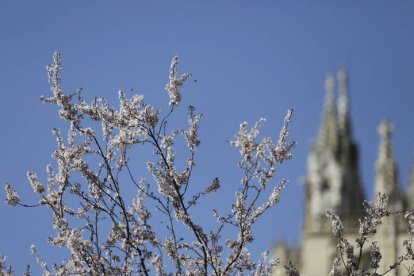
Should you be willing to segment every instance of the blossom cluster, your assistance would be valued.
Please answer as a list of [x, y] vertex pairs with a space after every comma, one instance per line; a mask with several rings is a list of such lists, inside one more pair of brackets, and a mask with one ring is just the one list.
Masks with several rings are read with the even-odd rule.
[[[326, 210], [326, 215], [332, 224], [332, 232], [337, 242], [338, 256], [333, 262], [332, 269], [330, 273], [331, 276], [341, 276], [344, 270], [346, 275], [383, 275], [394, 270], [408, 260], [413, 260], [414, 256], [412, 248], [413, 236], [412, 228], [413, 224], [413, 217], [411, 213], [407, 212], [405, 217], [409, 228], [409, 238], [403, 241], [402, 244], [405, 250], [386, 271], [379, 273], [380, 263], [383, 257], [381, 250], [375, 237], [375, 235], [385, 219], [398, 217], [403, 212], [399, 211], [388, 211], [388, 197], [380, 192], [377, 196], [375, 204], [365, 201], [363, 204], [365, 208], [366, 214], [365, 218], [359, 220], [359, 236], [356, 238], [354, 246], [345, 236], [345, 231], [341, 219], [331, 210]], [[369, 256], [368, 262], [363, 260], [363, 247], [370, 241]]]
[[15, 275], [14, 274], [14, 272], [11, 267], [7, 267], [6, 263], [7, 259], [7, 257], [5, 256], [1, 256], [0, 254], [0, 275], [9, 276]]

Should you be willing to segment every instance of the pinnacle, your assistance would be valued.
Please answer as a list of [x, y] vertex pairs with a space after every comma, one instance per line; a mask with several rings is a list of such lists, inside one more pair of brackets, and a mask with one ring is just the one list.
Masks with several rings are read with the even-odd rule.
[[393, 155], [392, 146], [391, 136], [393, 129], [393, 125], [389, 120], [385, 119], [378, 127], [378, 131], [380, 135], [380, 142], [379, 157], [378, 162], [387, 162], [384, 160], [393, 159]]
[[339, 88], [338, 109], [338, 122], [341, 134], [343, 136], [350, 138], [351, 134], [350, 133], [349, 110], [348, 87], [348, 79], [346, 70], [344, 66], [341, 66], [337, 74], [338, 84]]
[[380, 141], [378, 158], [376, 164], [376, 174], [375, 191], [375, 195], [380, 192], [385, 194], [389, 196], [389, 203], [395, 208], [399, 210], [402, 206], [401, 196], [398, 184], [398, 179], [397, 170], [393, 154], [391, 135], [392, 133], [393, 127], [392, 123], [388, 120], [384, 120], [378, 127], [378, 131], [380, 135]]
[[337, 147], [337, 128], [336, 115], [336, 111], [334, 103], [334, 94], [335, 80], [332, 75], [328, 75], [325, 82], [326, 95], [325, 98], [324, 109], [321, 127], [319, 133], [318, 144], [324, 147], [328, 146], [335, 151]]

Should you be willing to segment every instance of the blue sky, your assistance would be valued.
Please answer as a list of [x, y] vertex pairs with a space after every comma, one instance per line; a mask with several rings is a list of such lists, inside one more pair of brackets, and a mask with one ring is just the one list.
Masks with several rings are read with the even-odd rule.
[[[367, 196], [371, 198], [378, 144], [377, 126], [382, 119], [389, 118], [395, 125], [394, 138], [395, 154], [399, 167], [401, 187], [406, 185], [414, 149], [413, 107], [414, 103], [414, 1], [154, 1], [61, 1], [0, 1], [0, 81], [1, 93], [0, 124], [2, 128], [0, 139], [0, 183], [11, 182], [28, 202], [35, 200], [25, 173], [31, 169], [44, 178], [46, 165], [52, 162], [50, 155], [55, 145], [55, 139], [51, 132], [52, 127], [64, 127], [53, 106], [40, 104], [39, 97], [50, 94], [45, 67], [55, 49], [61, 51], [63, 62], [63, 86], [68, 93], [82, 86], [86, 98], [104, 96], [115, 102], [119, 88], [130, 94], [137, 93], [144, 94], [147, 102], [166, 111], [168, 98], [165, 88], [170, 60], [175, 55], [180, 56], [180, 71], [191, 71], [197, 82], [191, 81], [184, 86], [182, 107], [192, 104], [204, 115], [201, 127], [202, 143], [196, 175], [207, 183], [215, 176], [221, 177], [224, 191], [212, 202], [219, 205], [233, 200], [232, 193], [242, 174], [236, 168], [237, 150], [228, 145], [242, 120], [253, 123], [262, 117], [268, 118], [263, 134], [276, 136], [288, 107], [296, 110], [290, 137], [297, 142], [293, 160], [279, 168], [278, 177], [291, 179], [283, 193], [281, 203], [265, 216], [255, 229], [257, 237], [253, 252], [255, 257], [281, 237], [292, 243], [299, 241], [303, 210], [304, 188], [300, 180], [305, 173], [306, 157], [319, 125], [324, 97], [324, 80], [327, 73], [335, 73], [341, 64], [349, 70], [352, 121], [354, 136], [360, 147], [361, 174]], [[19, 274], [29, 264], [36, 266], [29, 252], [30, 244], [35, 243], [47, 261], [58, 255], [45, 243], [51, 231], [49, 212], [45, 210], [14, 208], [0, 204], [0, 254], [7, 255]], [[209, 215], [211, 211], [207, 209], [199, 213]]]

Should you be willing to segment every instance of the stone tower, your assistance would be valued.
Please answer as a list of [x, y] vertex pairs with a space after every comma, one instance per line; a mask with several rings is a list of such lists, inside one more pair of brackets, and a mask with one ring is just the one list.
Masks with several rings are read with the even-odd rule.
[[349, 116], [349, 106], [347, 82], [347, 77], [345, 69], [341, 68], [338, 73], [338, 78], [339, 94], [337, 107], [338, 111], [336, 111], [334, 99], [335, 88], [333, 76], [328, 76], [326, 82], [326, 94], [323, 115], [318, 137], [310, 152], [307, 165], [306, 186], [306, 204], [304, 233], [314, 234], [326, 231], [321, 221], [325, 220], [325, 210], [331, 209], [338, 213], [341, 217], [353, 217], [362, 214], [362, 204], [363, 196], [360, 182], [358, 162], [358, 149], [352, 137], [351, 126]]
[[[386, 194], [388, 197], [388, 209], [391, 211], [397, 211], [402, 210], [405, 206], [399, 186], [397, 167], [395, 163], [392, 145], [391, 136], [393, 126], [387, 119], [380, 124], [378, 129], [380, 136], [380, 140], [378, 157], [376, 163], [376, 177], [374, 190], [375, 190], [374, 196], [380, 193]], [[387, 249], [382, 251], [382, 260], [380, 263], [379, 271], [386, 271], [398, 258], [404, 249], [401, 245], [403, 240], [408, 238], [406, 227], [402, 218], [393, 216], [384, 219], [382, 224], [378, 227], [377, 232], [376, 239], [380, 248]], [[406, 275], [401, 267], [393, 275]]]
[[[306, 183], [305, 213], [302, 232], [302, 239], [299, 247], [289, 247], [280, 241], [274, 248], [274, 255], [279, 258], [283, 265], [290, 261], [295, 266], [299, 268], [301, 275], [312, 276], [329, 275], [333, 260], [337, 255], [336, 243], [331, 232], [331, 224], [325, 216], [325, 211], [330, 209], [340, 216], [344, 226], [344, 235], [350, 242], [354, 242], [358, 236], [359, 223], [358, 219], [365, 215], [362, 203], [364, 199], [360, 178], [358, 160], [358, 148], [353, 139], [349, 111], [348, 83], [347, 74], [345, 68], [340, 68], [336, 79], [332, 75], [328, 75], [325, 84], [326, 93], [321, 123], [317, 138], [310, 151], [307, 164]], [[376, 164], [376, 176], [374, 190], [374, 196], [380, 192], [386, 194], [389, 198], [388, 204], [389, 210], [394, 211], [404, 209], [414, 211], [414, 158], [407, 192], [402, 193], [399, 187], [397, 167], [394, 160], [391, 137], [392, 127], [391, 122], [385, 121], [379, 125], [380, 140], [378, 157]], [[407, 227], [402, 218], [391, 217], [385, 219], [377, 230], [377, 234], [369, 242], [376, 241], [382, 250], [382, 258], [378, 272], [385, 272], [394, 263], [404, 250], [402, 245], [404, 240], [408, 238]], [[368, 244], [362, 253], [362, 262], [368, 264], [370, 253]], [[406, 275], [405, 267], [401, 266], [391, 275]], [[286, 275], [285, 271], [279, 268], [275, 270], [274, 276]], [[336, 80], [339, 96], [335, 97]], [[407, 265], [414, 265], [413, 261]]]
[[392, 145], [391, 136], [393, 126], [388, 120], [384, 120], [380, 125], [378, 129], [380, 136], [380, 141], [378, 153], [378, 157], [376, 163], [375, 195], [379, 193], [387, 194], [389, 198], [388, 202], [388, 206], [393, 210], [401, 210], [403, 207], [403, 199], [399, 188], [397, 167], [395, 163]]
[[[328, 76], [325, 84], [326, 94], [323, 115], [318, 137], [312, 148], [308, 158], [306, 180], [306, 188], [305, 219], [303, 229], [301, 257], [301, 266], [306, 275], [327, 275], [336, 252], [335, 245], [330, 233], [330, 223], [325, 216], [325, 211], [329, 209], [334, 211], [343, 219], [345, 229], [352, 231], [357, 227], [356, 219], [362, 215], [363, 211], [362, 205], [363, 197], [359, 172], [358, 159], [358, 149], [352, 137], [351, 124], [349, 116], [348, 81], [345, 68], [340, 68], [337, 77], [339, 94], [337, 104], [335, 106], [335, 80], [333, 76]], [[314, 265], [319, 261], [320, 265]]]

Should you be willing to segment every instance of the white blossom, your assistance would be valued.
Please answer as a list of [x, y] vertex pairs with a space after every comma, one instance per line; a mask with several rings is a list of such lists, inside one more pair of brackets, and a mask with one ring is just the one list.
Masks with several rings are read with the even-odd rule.
[[341, 273], [340, 262], [339, 258], [335, 258], [333, 262], [332, 268], [330, 272], [329, 276], [339, 276], [343, 275]]
[[187, 131], [184, 131], [184, 135], [187, 142], [187, 147], [191, 150], [194, 154], [196, 149], [200, 144], [200, 140], [198, 138], [199, 123], [201, 119], [202, 115], [194, 115], [194, 112], [195, 108], [191, 106], [189, 108], [189, 114], [188, 121], [189, 127]]
[[376, 269], [379, 268], [379, 264], [381, 260], [382, 256], [380, 249], [377, 242], [372, 242], [371, 246], [370, 257], [370, 266], [372, 269]]
[[7, 267], [6, 262], [8, 257], [0, 255], [0, 275], [5, 276], [13, 276], [14, 274], [14, 272], [11, 267]]
[[166, 86], [166, 89], [168, 92], [170, 99], [169, 105], [173, 107], [178, 105], [181, 101], [181, 95], [179, 90], [186, 80], [190, 77], [191, 77], [191, 73], [186, 73], [181, 76], [178, 75], [178, 58], [177, 56], [172, 59], [169, 72], [169, 81]]
[[414, 214], [411, 212], [406, 212], [405, 215], [405, 217], [407, 221], [409, 227], [409, 231], [410, 235], [414, 236]]
[[28, 172], [27, 175], [30, 183], [34, 191], [34, 192], [39, 193], [43, 193], [44, 189], [43, 185], [42, 185], [38, 179], [37, 175], [36, 174], [32, 172]]
[[6, 199], [5, 203], [9, 205], [14, 205], [12, 206], [19, 204], [20, 200], [20, 198], [17, 193], [15, 189], [9, 184], [6, 184], [5, 187], [6, 195]]
[[340, 238], [343, 236], [344, 228], [342, 222], [339, 217], [339, 216], [334, 213], [333, 211], [329, 210], [327, 210], [325, 214], [326, 214], [327, 218], [330, 219], [330, 220], [332, 224], [332, 230], [334, 237], [339, 238]]

